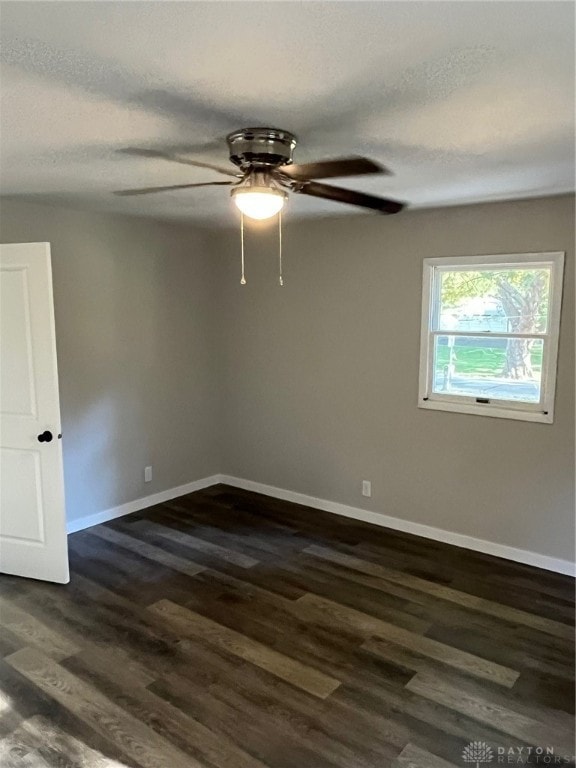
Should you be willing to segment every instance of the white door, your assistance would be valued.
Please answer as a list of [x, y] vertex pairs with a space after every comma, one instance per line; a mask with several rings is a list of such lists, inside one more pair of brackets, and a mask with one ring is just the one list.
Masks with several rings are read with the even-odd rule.
[[59, 402], [50, 253], [49, 243], [0, 245], [0, 572], [62, 583], [69, 582]]

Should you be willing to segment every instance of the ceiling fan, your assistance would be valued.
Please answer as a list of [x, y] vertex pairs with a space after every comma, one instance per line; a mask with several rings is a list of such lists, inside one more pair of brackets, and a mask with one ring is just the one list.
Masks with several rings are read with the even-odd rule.
[[230, 169], [195, 160], [173, 153], [149, 149], [128, 148], [121, 151], [127, 154], [143, 157], [160, 158], [196, 167], [209, 169], [234, 178], [234, 181], [218, 181], [118, 191], [114, 193], [121, 196], [141, 195], [174, 190], [210, 186], [232, 186], [231, 196], [243, 215], [256, 219], [270, 218], [281, 211], [288, 196], [287, 191], [361, 207], [383, 214], [399, 213], [406, 205], [401, 202], [318, 182], [315, 179], [390, 173], [374, 161], [361, 157], [348, 157], [304, 164], [293, 164], [292, 156], [297, 143], [296, 137], [290, 132], [278, 129], [260, 127], [242, 129], [229, 134], [226, 139], [229, 147], [231, 161], [237, 168]]

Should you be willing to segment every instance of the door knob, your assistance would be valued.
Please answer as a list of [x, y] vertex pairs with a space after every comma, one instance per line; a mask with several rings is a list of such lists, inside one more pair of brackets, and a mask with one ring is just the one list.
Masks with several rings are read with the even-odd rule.
[[42, 434], [38, 435], [38, 441], [41, 442], [51, 442], [53, 438], [53, 436], [51, 432], [47, 430], [42, 433]]

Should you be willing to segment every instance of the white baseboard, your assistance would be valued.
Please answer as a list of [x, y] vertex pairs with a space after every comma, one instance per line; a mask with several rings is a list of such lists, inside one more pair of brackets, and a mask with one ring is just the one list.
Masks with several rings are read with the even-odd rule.
[[220, 475], [216, 481], [235, 487], [321, 510], [403, 532], [506, 559], [551, 571], [572, 576], [576, 575], [576, 566], [573, 562], [461, 534], [367, 510], [342, 504], [236, 477]]
[[361, 521], [506, 559], [551, 571], [572, 576], [576, 575], [576, 566], [573, 562], [461, 534], [367, 510], [244, 479], [221, 474], [211, 476], [141, 498], [104, 511], [68, 522], [67, 529], [69, 534], [118, 518], [202, 489], [221, 483]]
[[70, 521], [67, 525], [67, 532], [70, 534], [153, 506], [222, 482], [219, 474], [208, 477], [156, 493], [94, 514]]

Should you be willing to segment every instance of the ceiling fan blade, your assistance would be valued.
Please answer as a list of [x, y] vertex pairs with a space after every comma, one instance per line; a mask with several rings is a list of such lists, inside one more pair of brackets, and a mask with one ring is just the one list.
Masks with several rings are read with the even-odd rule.
[[370, 209], [383, 214], [392, 214], [400, 212], [406, 205], [400, 202], [342, 188], [310, 181], [295, 186], [293, 191], [298, 193], [348, 204]]
[[354, 156], [304, 164], [282, 166], [279, 170], [293, 179], [305, 181], [310, 179], [331, 178], [372, 174], [391, 174], [387, 169], [373, 161], [366, 158]]
[[118, 196], [132, 196], [143, 195], [167, 191], [210, 186], [218, 186], [222, 185], [226, 186], [235, 184], [235, 182], [229, 181], [215, 181], [217, 182], [212, 182], [189, 184], [185, 184], [165, 186], [145, 188], [124, 190], [115, 191], [114, 194]]
[[145, 157], [165, 159], [169, 161], [201, 168], [213, 170], [219, 173], [237, 178], [239, 178], [243, 175], [236, 171], [200, 161], [192, 160], [176, 154], [150, 149], [126, 148], [118, 150], [121, 153], [139, 157]]

